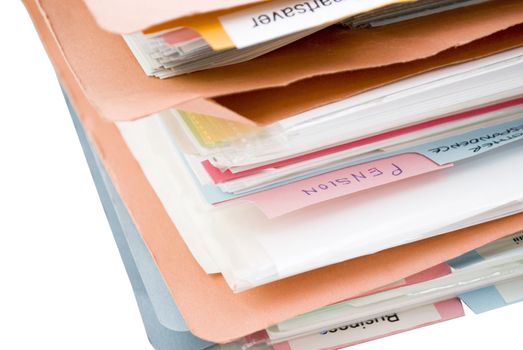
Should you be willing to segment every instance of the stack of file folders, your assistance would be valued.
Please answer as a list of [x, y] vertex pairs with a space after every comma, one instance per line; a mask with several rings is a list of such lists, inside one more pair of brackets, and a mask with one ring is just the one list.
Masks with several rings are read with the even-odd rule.
[[24, 0], [54, 65], [136, 297], [150, 341], [155, 349], [253, 349], [306, 350], [337, 349], [465, 315], [462, 302], [478, 313], [523, 300], [523, 3], [519, 0], [273, 0], [168, 1], [164, 0]]

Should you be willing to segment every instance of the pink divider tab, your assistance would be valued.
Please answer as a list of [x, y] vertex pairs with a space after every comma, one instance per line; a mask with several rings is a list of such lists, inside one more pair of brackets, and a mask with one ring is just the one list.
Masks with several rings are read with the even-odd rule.
[[465, 316], [465, 312], [464, 311], [463, 306], [459, 298], [455, 298], [448, 300], [439, 302], [435, 304], [435, 305], [443, 320], [448, 320]]
[[266, 169], [273, 168], [277, 168], [335, 153], [374, 143], [380, 141], [445, 124], [479, 116], [488, 113], [522, 104], [523, 104], [523, 97], [519, 97], [514, 99], [508, 100], [450, 115], [386, 132], [339, 145], [315, 151], [305, 154], [252, 168], [241, 172], [233, 173], [229, 170], [223, 171], [215, 167], [207, 160], [203, 161], [202, 164], [214, 183], [218, 184], [239, 178], [256, 174]]
[[263, 342], [269, 339], [269, 337], [266, 331], [264, 330], [263, 330], [252, 334], [248, 335], [244, 338], [244, 341], [248, 344], [253, 344]]
[[293, 350], [288, 342], [282, 342], [284, 343], [280, 343], [272, 345], [273, 349], [276, 350]]
[[405, 279], [407, 285], [415, 284], [445, 276], [451, 273], [451, 267], [446, 263], [441, 263], [431, 268], [410, 276]]
[[183, 43], [192, 40], [196, 39], [200, 37], [199, 33], [192, 29], [188, 28], [178, 28], [167, 32], [161, 35], [162, 38], [167, 44], [172, 45]]
[[441, 166], [424, 156], [416, 153], [407, 153], [388, 158], [381, 159], [354, 166], [306, 179], [239, 198], [232, 201], [251, 201], [269, 218], [274, 218], [300, 209], [336, 198], [405, 179], [449, 167], [454, 164]]

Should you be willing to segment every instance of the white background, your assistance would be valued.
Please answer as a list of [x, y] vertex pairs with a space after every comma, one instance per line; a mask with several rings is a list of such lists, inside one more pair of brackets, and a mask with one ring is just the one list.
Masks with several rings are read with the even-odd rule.
[[[0, 4], [0, 100], [1, 104], [0, 153], [0, 349], [150, 349], [131, 288], [107, 223], [74, 129], [53, 70], [29, 18], [20, 1], [2, 0]], [[354, 350], [387, 349], [433, 349], [480, 348], [520, 349], [522, 307], [522, 303], [478, 316], [475, 315], [357, 346]]]

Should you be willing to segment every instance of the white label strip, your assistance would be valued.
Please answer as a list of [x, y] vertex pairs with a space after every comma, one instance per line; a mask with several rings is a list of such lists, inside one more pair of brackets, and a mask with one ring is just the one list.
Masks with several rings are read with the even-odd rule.
[[347, 325], [308, 336], [299, 338], [289, 341], [289, 345], [292, 350], [315, 350], [333, 347], [345, 344], [349, 344], [380, 336], [383, 336], [395, 332], [405, 330], [426, 324], [432, 322], [438, 321], [442, 318], [434, 305], [428, 305], [411, 310], [399, 313], [395, 313], [375, 318], [362, 322]]
[[407, 0], [308, 0], [304, 1], [288, 0], [277, 0], [219, 17], [221, 24], [237, 48], [243, 48], [265, 42], [305, 30], [340, 21], [351, 16], [394, 3], [404, 2]]

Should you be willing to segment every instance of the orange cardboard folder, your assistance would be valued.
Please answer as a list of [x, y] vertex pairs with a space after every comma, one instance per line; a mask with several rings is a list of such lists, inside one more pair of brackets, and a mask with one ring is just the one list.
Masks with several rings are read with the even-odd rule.
[[[346, 90], [331, 87], [339, 79], [363, 79], [369, 72], [372, 84], [361, 83], [365, 89], [442, 65], [469, 59], [523, 44], [523, 3], [519, 1], [497, 1], [473, 9], [435, 16], [432, 21], [417, 20], [374, 31], [347, 33], [343, 29], [333, 28], [256, 60], [235, 66], [183, 76], [164, 81], [146, 77], [119, 36], [100, 29], [81, 0], [24, 0], [61, 81], [83, 124], [150, 251], [191, 331], [197, 336], [215, 342], [228, 342], [305, 312], [361, 294], [431, 267], [499, 238], [523, 230], [523, 214], [510, 217], [359, 258], [283, 280], [238, 294], [232, 293], [221, 276], [205, 274], [191, 255], [112, 121], [138, 118], [173, 106], [246, 121], [247, 106], [227, 94], [241, 94], [261, 96], [282, 89], [297, 89], [285, 111], [312, 107], [298, 98], [300, 84], [306, 81], [335, 91], [315, 98], [315, 105], [329, 102], [363, 90], [349, 86]], [[179, 3], [155, 0], [169, 7], [168, 17], [185, 16], [205, 10], [204, 1], [193, 1], [178, 12], [173, 9]], [[159, 15], [131, 24], [123, 22], [112, 29], [135, 30], [169, 19]], [[97, 14], [105, 24], [110, 23], [110, 13], [117, 17], [116, 9], [102, 1], [89, 0], [91, 7], [97, 5]], [[283, 116], [262, 108], [249, 116], [256, 122], [270, 122]], [[242, 5], [249, 1], [216, 1], [224, 7]], [[388, 72], [382, 81], [370, 68]], [[414, 68], [410, 68], [404, 63], [410, 61]], [[147, 8], [155, 8], [149, 0]]]

